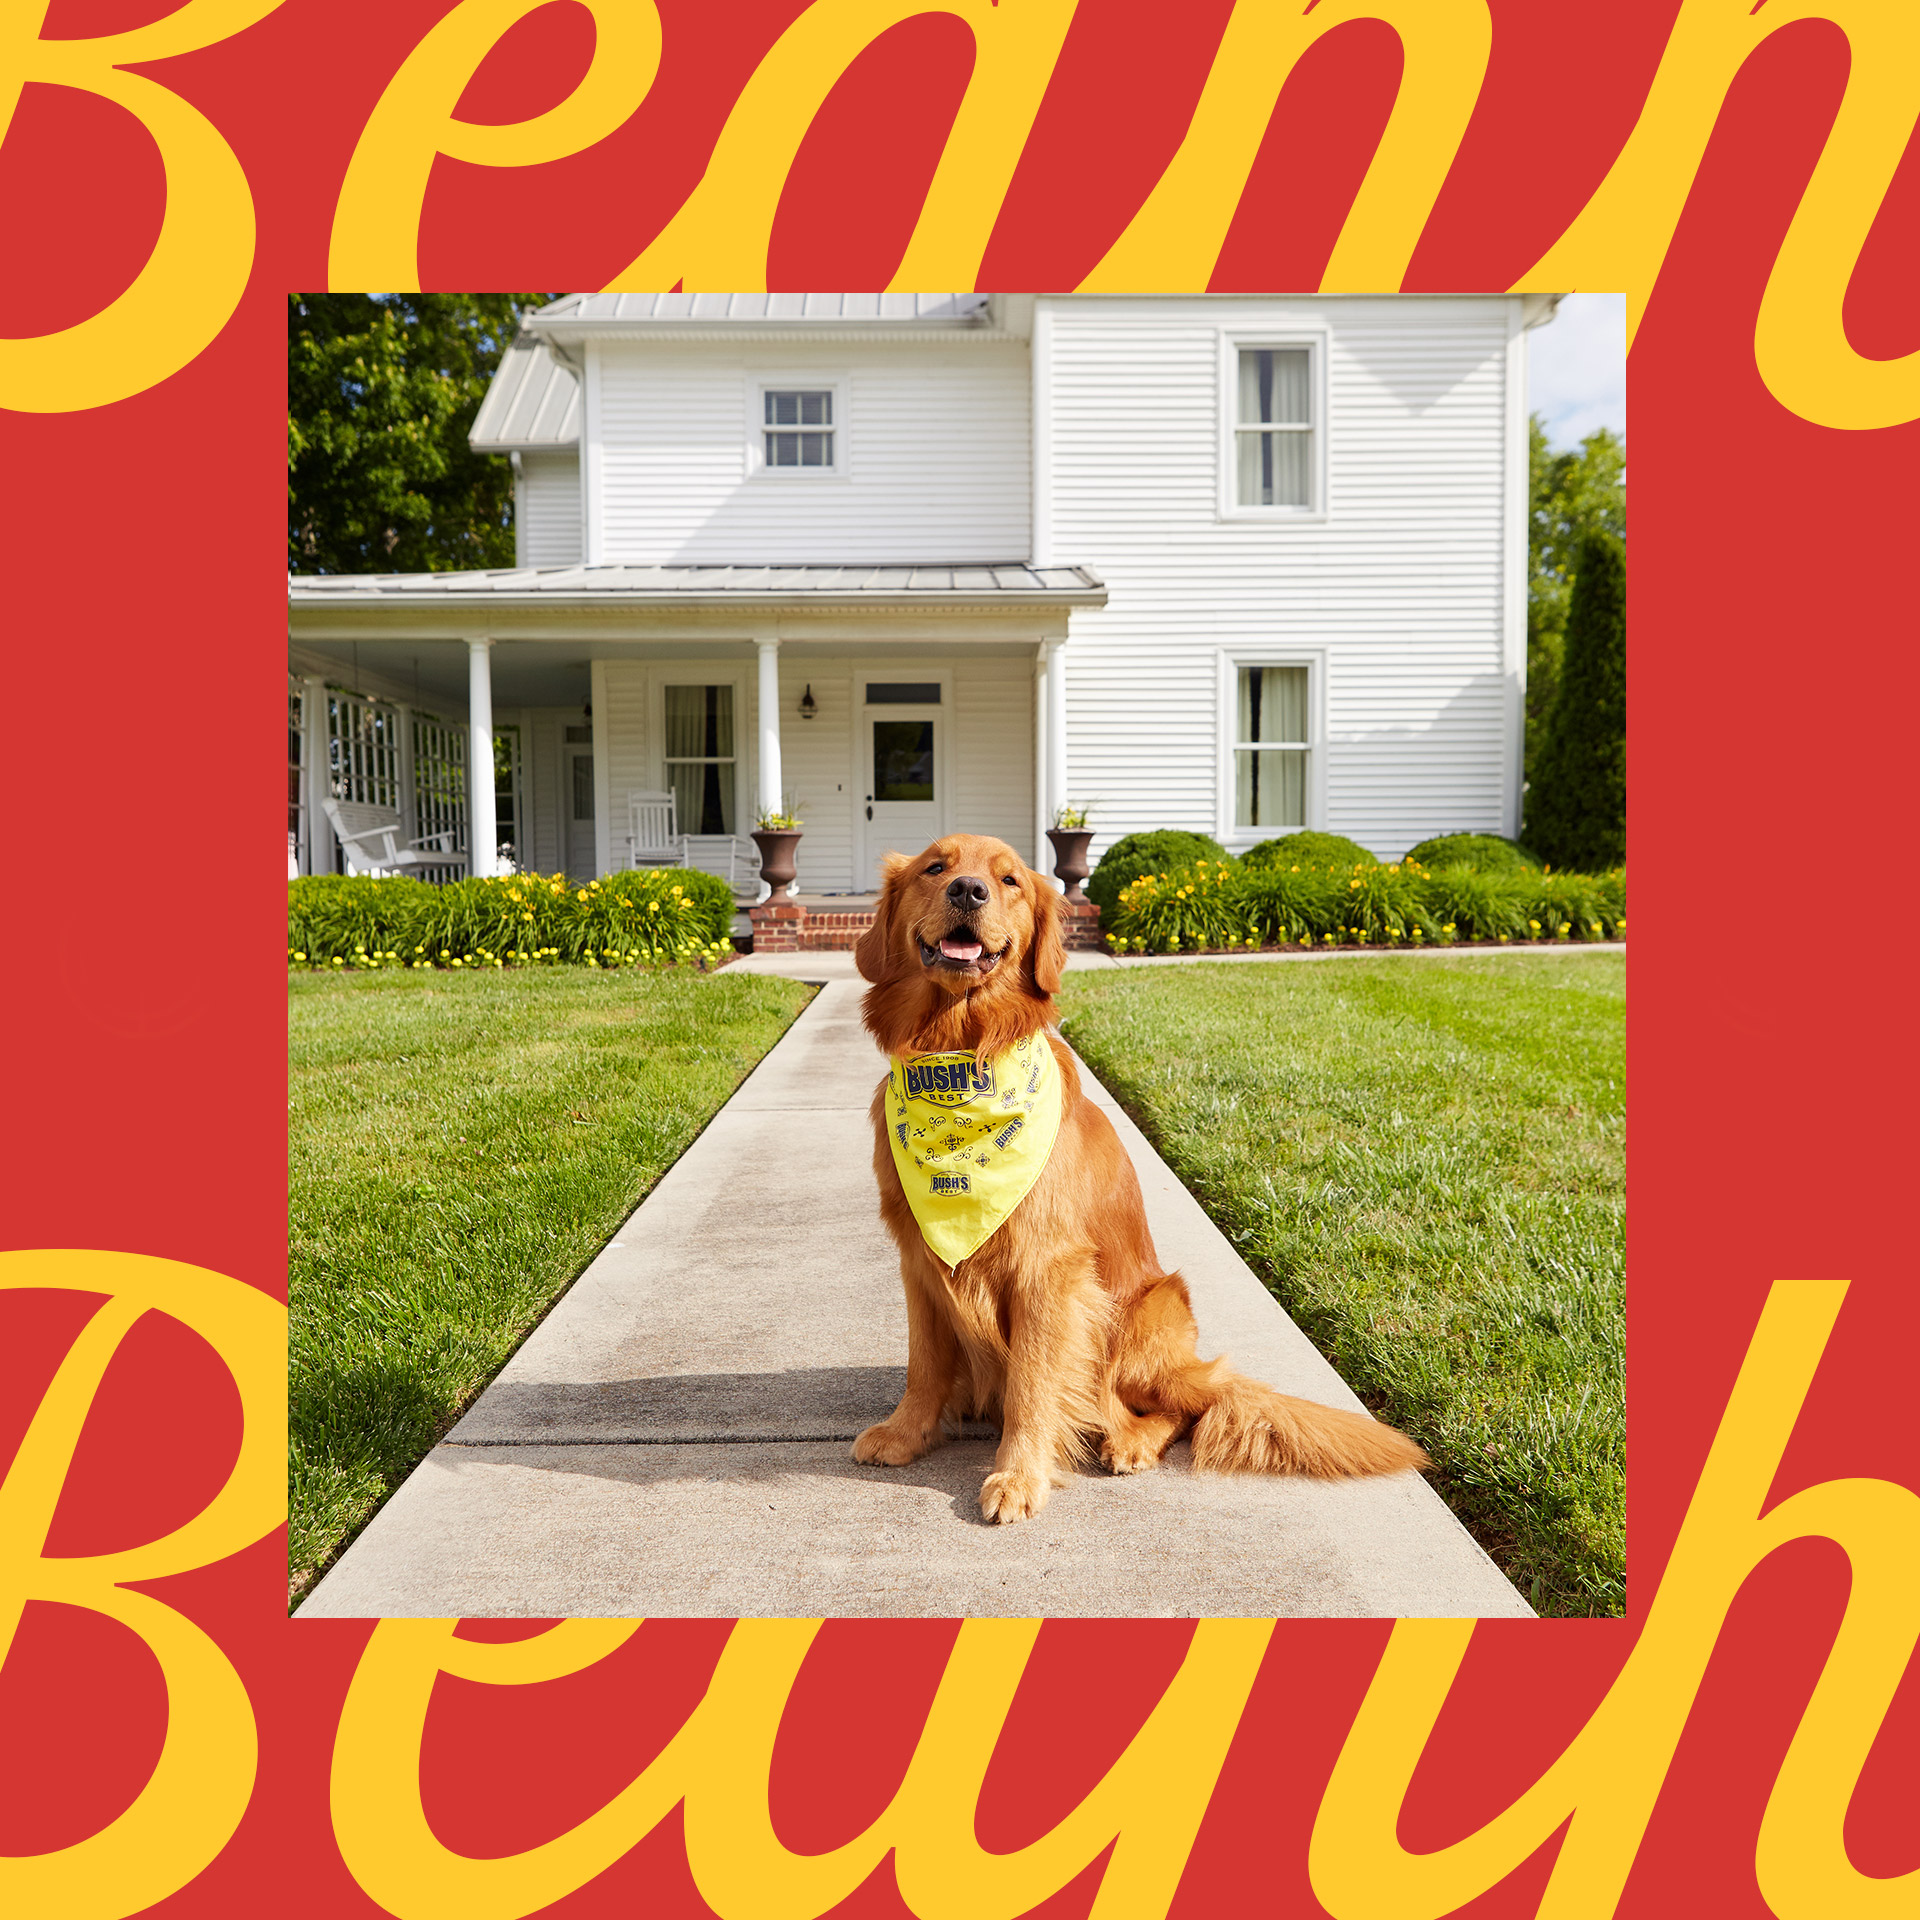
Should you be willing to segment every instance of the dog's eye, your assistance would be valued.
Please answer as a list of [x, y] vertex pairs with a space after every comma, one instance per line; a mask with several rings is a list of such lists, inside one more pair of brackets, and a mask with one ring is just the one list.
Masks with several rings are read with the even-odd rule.
[[1001, 876], [1003, 884], [1010, 886], [1018, 886], [1017, 877], [1011, 873]]
[[940, 861], [935, 861], [925, 870], [928, 875], [937, 875], [944, 871], [944, 863]]

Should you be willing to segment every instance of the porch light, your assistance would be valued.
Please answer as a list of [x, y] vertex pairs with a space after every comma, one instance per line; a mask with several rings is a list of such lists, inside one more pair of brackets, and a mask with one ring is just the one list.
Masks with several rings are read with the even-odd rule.
[[808, 683], [799, 706], [800, 716], [807, 721], [813, 719], [817, 712], [817, 704], [811, 692], [810, 682]]

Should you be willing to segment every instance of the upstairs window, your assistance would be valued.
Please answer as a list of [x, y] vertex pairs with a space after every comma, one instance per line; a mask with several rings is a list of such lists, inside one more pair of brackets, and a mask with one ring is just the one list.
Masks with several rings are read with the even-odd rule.
[[1315, 465], [1311, 353], [1306, 347], [1241, 347], [1237, 353], [1237, 401], [1234, 416], [1235, 505], [1241, 508], [1311, 508]]
[[769, 389], [764, 391], [764, 465], [769, 469], [810, 469], [830, 471], [835, 467], [834, 395], [831, 389]]

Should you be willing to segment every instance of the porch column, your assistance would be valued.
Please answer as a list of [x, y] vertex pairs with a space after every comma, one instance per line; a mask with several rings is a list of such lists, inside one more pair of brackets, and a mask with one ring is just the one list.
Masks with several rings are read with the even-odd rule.
[[762, 815], [780, 809], [783, 796], [778, 661], [779, 640], [775, 638], [756, 639], [758, 654], [758, 813]]
[[1049, 809], [1048, 750], [1050, 715], [1049, 686], [1049, 648], [1044, 642], [1036, 646], [1034, 658], [1034, 710], [1033, 714], [1034, 766], [1033, 785], [1034, 817], [1033, 870], [1044, 875], [1050, 870], [1050, 844], [1046, 837], [1046, 828], [1052, 823]]
[[1067, 804], [1070, 798], [1067, 737], [1066, 671], [1064, 656], [1065, 640], [1055, 639], [1047, 643], [1048, 736], [1046, 761], [1048, 798], [1046, 810], [1046, 825], [1051, 826], [1058, 809]]
[[491, 877], [495, 868], [497, 833], [495, 802], [490, 652], [491, 640], [469, 639], [469, 693], [468, 808], [469, 872], [476, 877]]
[[306, 874], [330, 874], [334, 871], [335, 843], [332, 827], [324, 810], [324, 801], [331, 796], [329, 759], [328, 700], [324, 675], [304, 675], [303, 680], [303, 726], [305, 735], [306, 845], [302, 852]]

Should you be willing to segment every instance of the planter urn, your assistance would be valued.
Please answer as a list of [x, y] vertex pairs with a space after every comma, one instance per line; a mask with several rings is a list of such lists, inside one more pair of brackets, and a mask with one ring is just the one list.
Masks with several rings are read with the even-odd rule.
[[1087, 903], [1080, 884], [1088, 875], [1087, 851], [1093, 836], [1091, 829], [1048, 829], [1048, 838], [1055, 850], [1054, 874], [1063, 883], [1065, 900], [1077, 904]]
[[797, 829], [758, 829], [750, 835], [760, 851], [760, 877], [770, 890], [769, 897], [783, 893], [794, 883], [796, 870], [796, 848], [803, 834]]

